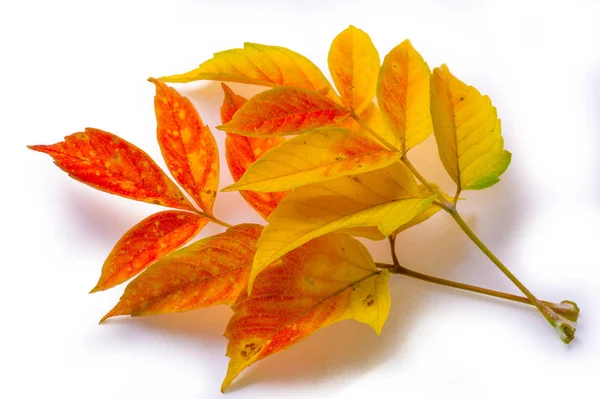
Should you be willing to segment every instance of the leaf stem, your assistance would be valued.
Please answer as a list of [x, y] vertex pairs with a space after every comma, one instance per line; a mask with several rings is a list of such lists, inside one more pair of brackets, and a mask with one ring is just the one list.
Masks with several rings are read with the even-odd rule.
[[373, 136], [382, 143], [391, 151], [398, 151], [398, 149], [396, 148], [378, 133], [373, 129], [361, 118], [353, 111], [349, 111], [351, 116], [360, 126], [366, 130]]
[[[447, 212], [452, 216], [455, 221], [463, 231], [475, 244], [526, 296], [530, 304], [534, 305], [546, 319], [555, 329], [564, 343], [569, 343], [575, 338], [575, 329], [574, 320], [561, 316], [547, 304], [537, 299], [485, 245], [470, 228], [462, 218], [458, 212], [456, 206], [461, 190], [458, 188], [452, 203], [447, 200], [440, 190], [425, 179], [408, 159], [404, 151], [400, 160], [427, 189], [431, 192], [438, 195], [437, 202]], [[387, 141], [366, 123], [355, 113], [351, 111], [350, 115], [362, 127], [388, 147], [392, 152], [398, 150]], [[394, 262], [394, 271], [406, 270], [399, 263], [395, 253], [395, 235], [389, 236], [392, 249], [392, 255]], [[579, 311], [575, 303], [568, 301], [563, 301], [561, 304], [572, 309]]]
[[459, 199], [461, 193], [461, 189], [457, 187], [457, 189], [455, 195], [453, 199], [452, 203], [456, 208], [456, 205]]
[[470, 228], [458, 212], [454, 206], [451, 209], [444, 209], [451, 215], [458, 225], [471, 240], [519, 289], [540, 312], [546, 319], [556, 330], [564, 343], [570, 343], [574, 338], [575, 328], [572, 322], [560, 316], [546, 304], [536, 298], [531, 291], [520, 282], [516, 277], [487, 247]]
[[222, 226], [226, 228], [230, 228], [233, 226], [232, 225], [217, 218], [204, 212], [199, 210], [199, 209], [194, 208], [195, 213], [210, 220], [210, 221], [214, 223]]
[[214, 217], [211, 217], [207, 216], [211, 221], [222, 226], [226, 228], [231, 228], [232, 226], [232, 225], [226, 222], [222, 221], [221, 220]]
[[419, 172], [405, 155], [402, 155], [401, 161], [422, 184], [431, 192], [438, 195], [437, 199], [441, 204], [443, 209], [450, 208], [455, 209], [454, 204], [450, 203], [441, 192], [438, 188], [433, 185], [423, 176]]
[[[499, 291], [484, 288], [424, 274], [407, 268], [402, 266], [397, 266], [390, 264], [380, 263], [376, 263], [377, 267], [388, 269], [391, 273], [405, 276], [427, 282], [439, 285], [485, 295], [488, 296], [534, 306], [528, 298]], [[576, 323], [579, 312], [579, 309], [575, 303], [568, 301], [564, 301], [559, 304], [545, 301], [540, 301], [560, 315]]]

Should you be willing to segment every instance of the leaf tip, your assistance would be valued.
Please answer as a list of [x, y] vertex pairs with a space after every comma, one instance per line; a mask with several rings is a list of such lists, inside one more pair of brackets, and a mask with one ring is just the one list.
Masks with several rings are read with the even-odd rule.
[[90, 290], [89, 294], [91, 294], [104, 290], [98, 285], [95, 286], [95, 287]]
[[221, 87], [226, 94], [233, 94], [233, 90], [224, 82], [221, 82]]
[[228, 192], [237, 191], [240, 190], [236, 187], [238, 186], [237, 183], [235, 183], [221, 189], [220, 191], [223, 192]]
[[221, 392], [224, 393], [228, 389], [231, 384], [237, 377], [247, 366], [247, 364], [232, 359], [229, 363], [226, 375], [222, 383], [221, 388]]
[[40, 152], [47, 152], [45, 151], [48, 146], [44, 145], [27, 145], [26, 147], [31, 150], [33, 151]]

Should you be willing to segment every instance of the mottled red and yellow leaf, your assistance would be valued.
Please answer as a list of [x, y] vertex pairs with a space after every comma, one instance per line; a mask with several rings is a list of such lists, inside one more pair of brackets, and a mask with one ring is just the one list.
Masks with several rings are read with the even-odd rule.
[[401, 153], [388, 151], [361, 134], [342, 128], [331, 127], [317, 129], [311, 132], [293, 138], [268, 152], [249, 167], [243, 177], [236, 183], [223, 190], [227, 191], [245, 189], [270, 192], [292, 189], [314, 183], [332, 180], [341, 176], [354, 175], [380, 169], [400, 160]]
[[329, 69], [335, 84], [345, 105], [359, 114], [373, 99], [375, 95], [380, 65], [379, 55], [369, 36], [363, 31], [351, 26], [336, 36], [331, 45], [328, 58]]
[[387, 126], [397, 137], [397, 142], [390, 141], [404, 154], [411, 148], [425, 140], [433, 131], [430, 111], [429, 92], [430, 71], [428, 66], [420, 55], [413, 47], [410, 41], [406, 40], [389, 52], [384, 59], [379, 76], [377, 91], [378, 104], [382, 112], [383, 118]]
[[157, 122], [157, 136], [163, 157], [171, 173], [176, 180], [208, 215], [212, 215], [212, 209], [218, 188], [219, 176], [219, 158], [217, 145], [209, 127], [204, 125], [201, 118], [190, 100], [180, 94], [160, 81], [152, 78], [149, 80], [156, 85], [156, 95], [154, 101], [155, 111]]
[[137, 200], [181, 209], [194, 210], [194, 208], [176, 186], [146, 153], [132, 144], [110, 133], [88, 127], [85, 131], [65, 137], [65, 141], [52, 145], [42, 145], [28, 146], [33, 150], [46, 153], [53, 157], [55, 164], [73, 178], [94, 188], [110, 193]]
[[252, 289], [254, 278], [269, 265], [290, 251], [315, 238], [328, 233], [344, 229], [353, 229], [354, 233], [366, 232], [370, 236], [373, 232], [354, 229], [372, 226], [376, 227], [384, 237], [389, 235], [395, 230], [412, 219], [434, 201], [435, 195], [424, 199], [420, 197], [414, 178], [408, 169], [400, 163], [395, 163], [386, 168], [354, 176], [346, 176], [326, 182], [300, 187], [286, 196], [268, 219], [269, 224], [265, 228], [257, 244], [257, 250], [249, 283], [249, 291]]
[[101, 291], [113, 287], [126, 281], [139, 273], [152, 263], [178, 248], [194, 237], [205, 226], [209, 219], [194, 213], [179, 211], [164, 211], [150, 216], [133, 227], [123, 235], [116, 244], [103, 265], [101, 276], [97, 284], [91, 292]]
[[511, 153], [504, 149], [504, 142], [501, 132], [501, 123], [497, 116], [496, 108], [492, 104], [488, 96], [480, 94], [476, 88], [467, 85], [455, 77], [449, 70], [445, 64], [434, 70], [431, 80], [431, 110], [439, 154], [443, 164], [448, 173], [456, 183], [458, 192], [464, 189], [478, 190], [492, 186], [498, 182], [500, 177], [507, 169], [511, 160]]
[[256, 279], [254, 291], [250, 297], [243, 292], [233, 306], [234, 313], [226, 329], [225, 335], [229, 340], [227, 355], [230, 359], [228, 370], [221, 389], [225, 390], [244, 369], [258, 361], [285, 349], [307, 337], [319, 329], [345, 319], [353, 319], [371, 326], [379, 336], [389, 313], [390, 297], [388, 282], [389, 274], [386, 270], [378, 271], [367, 249], [354, 238], [340, 234], [329, 234], [311, 241], [284, 256], [280, 261], [270, 267]]
[[245, 103], [233, 116], [231, 121], [216, 128], [224, 131], [249, 136], [264, 137], [281, 136], [298, 134], [321, 127], [335, 125], [343, 121], [349, 116], [350, 112], [321, 94], [317, 92], [293, 87], [280, 87], [257, 94]]
[[305, 57], [286, 48], [252, 43], [245, 43], [243, 49], [233, 49], [215, 53], [213, 58], [203, 63], [197, 68], [187, 73], [159, 78], [164, 82], [183, 83], [200, 80], [213, 80], [235, 82], [274, 87], [281, 86], [292, 86], [320, 92], [333, 98], [335, 94], [329, 82], [317, 66]]
[[[277, 136], [264, 138], [262, 137], [250, 137], [227, 133], [225, 143], [225, 151], [227, 163], [234, 182], [237, 182], [244, 174], [248, 168], [252, 164], [269, 150], [285, 142], [285, 138]], [[240, 193], [249, 205], [259, 213], [265, 220], [275, 208], [287, 192], [280, 192], [264, 193], [246, 190], [241, 190]], [[222, 124], [225, 124], [230, 121], [235, 113], [247, 100], [243, 97], [235, 93], [226, 85], [222, 82], [222, 87], [224, 91], [224, 99], [220, 111]]]
[[100, 322], [114, 316], [123, 315], [130, 315], [135, 317], [187, 311], [222, 304], [232, 304], [246, 286], [252, 262], [256, 249], [255, 244], [262, 230], [262, 226], [250, 224], [242, 224], [230, 228], [225, 232], [202, 240], [171, 253], [152, 265], [127, 286], [119, 302]]

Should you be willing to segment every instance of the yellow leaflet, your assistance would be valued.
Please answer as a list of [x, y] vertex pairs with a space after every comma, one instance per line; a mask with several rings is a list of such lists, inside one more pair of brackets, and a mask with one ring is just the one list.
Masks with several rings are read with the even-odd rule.
[[195, 69], [189, 72], [160, 78], [163, 82], [183, 83], [201, 80], [213, 80], [233, 82], [275, 87], [280, 86], [292, 86], [317, 91], [332, 98], [337, 98], [329, 82], [317, 66], [305, 57], [287, 48], [250, 43], [245, 43], [243, 49], [233, 49], [215, 53], [212, 59], [208, 60]]
[[261, 192], [274, 192], [283, 191], [318, 182], [332, 180], [337, 177], [368, 172], [388, 166], [400, 159], [400, 153], [383, 149], [379, 145], [360, 134], [343, 128], [322, 128], [291, 139], [269, 151], [249, 167], [240, 180], [222, 191], [249, 190]]
[[482, 95], [473, 86], [468, 86], [451, 74], [446, 65], [434, 69], [431, 81], [431, 109], [436, 139], [440, 156], [445, 169], [456, 183], [459, 191], [465, 189], [483, 189], [493, 185], [499, 181], [499, 177], [507, 168], [511, 159], [511, 153], [503, 149], [503, 141], [500, 121], [497, 117], [497, 113], [488, 96]]
[[[406, 40], [386, 54], [381, 69], [377, 89], [377, 95], [378, 103], [387, 126], [396, 136], [400, 144], [397, 148], [404, 154], [411, 148], [425, 140], [432, 132], [429, 97], [430, 71], [428, 66], [418, 52], [414, 49], [410, 41]], [[395, 144], [392, 140], [390, 144]]]
[[249, 285], [249, 290], [254, 279], [264, 268], [288, 252], [314, 238], [327, 233], [343, 229], [370, 226], [376, 226], [384, 236], [388, 236], [396, 229], [420, 213], [433, 201], [434, 197], [424, 199], [420, 197], [417, 187], [411, 174], [403, 165], [396, 163], [386, 168], [356, 176], [344, 177], [327, 182], [302, 187], [288, 195], [268, 218], [269, 224], [264, 230], [258, 243]]
[[328, 58], [329, 69], [334, 82], [346, 106], [358, 113], [374, 99], [380, 64], [379, 55], [370, 38], [366, 32], [351, 26], [336, 36], [331, 45]]
[[[248, 289], [250, 291], [255, 278], [263, 269], [286, 253], [316, 237], [342, 229], [369, 226], [376, 226], [384, 236], [389, 236], [396, 229], [411, 220], [433, 202], [436, 196], [425, 199], [413, 198], [398, 200], [370, 207], [354, 213], [346, 213], [343, 209], [323, 211], [321, 207], [308, 203], [295, 203], [288, 206], [289, 202], [288, 197], [295, 198], [292, 193], [282, 201], [278, 207], [269, 218], [270, 223], [264, 230], [257, 244], [258, 248], [254, 261], [250, 278]], [[317, 217], [312, 217], [308, 220], [296, 219], [303, 213], [313, 211]], [[333, 200], [333, 198], [326, 198], [323, 200]]]
[[391, 300], [388, 283], [390, 276], [388, 270], [384, 269], [376, 276], [365, 280], [356, 285], [351, 295], [349, 312], [352, 318], [360, 322], [370, 325], [375, 331], [378, 336], [381, 334], [382, 329], [390, 310]]

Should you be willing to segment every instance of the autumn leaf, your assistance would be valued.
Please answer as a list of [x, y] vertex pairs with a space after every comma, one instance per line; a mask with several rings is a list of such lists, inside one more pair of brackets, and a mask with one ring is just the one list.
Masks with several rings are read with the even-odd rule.
[[230, 359], [227, 374], [220, 389], [224, 391], [245, 368], [300, 341], [319, 329], [342, 320], [353, 319], [371, 326], [379, 336], [389, 313], [390, 305], [390, 296], [388, 284], [389, 272], [377, 270], [367, 249], [355, 239], [343, 234], [328, 234], [307, 243], [284, 256], [281, 261], [265, 270], [256, 280], [252, 297], [243, 292], [233, 306], [234, 313], [226, 329], [225, 335], [228, 340], [227, 355]]
[[255, 244], [262, 230], [262, 226], [250, 224], [242, 224], [230, 228], [225, 232], [196, 242], [162, 258], [129, 283], [119, 302], [101, 321], [119, 315], [144, 316], [187, 311], [222, 304], [232, 304], [246, 286], [256, 248]]
[[268, 219], [269, 224], [265, 228], [257, 245], [257, 250], [249, 283], [249, 291], [256, 277], [262, 270], [288, 252], [313, 239], [325, 234], [343, 229], [372, 226], [377, 227], [383, 236], [388, 236], [395, 230], [412, 219], [431, 204], [435, 196], [424, 199], [420, 197], [414, 178], [402, 164], [396, 163], [386, 168], [355, 176], [347, 176], [326, 182], [302, 187], [287, 195]]
[[101, 276], [96, 286], [92, 289], [92, 293], [113, 287], [127, 280], [136, 275], [152, 263], [178, 248], [195, 236], [205, 226], [209, 219], [194, 213], [179, 211], [164, 211], [150, 216], [127, 231], [114, 247], [103, 265]]
[[[250, 137], [227, 133], [225, 144], [225, 151], [227, 162], [232, 178], [236, 183], [243, 176], [246, 171], [254, 162], [271, 149], [285, 142], [285, 138], [277, 136], [264, 138], [262, 137]], [[286, 194], [286, 192], [260, 193], [255, 191], [241, 190], [240, 193], [247, 203], [256, 210], [259, 214], [265, 218], [274, 210], [280, 201]], [[222, 87], [224, 91], [224, 99], [220, 111], [222, 124], [225, 124], [230, 121], [234, 114], [247, 100], [243, 97], [236, 94], [226, 85], [222, 82]]]
[[404, 154], [409, 150], [427, 138], [433, 131], [429, 106], [429, 91], [430, 71], [428, 66], [420, 55], [413, 47], [410, 41], [406, 40], [386, 54], [383, 62], [379, 76], [377, 91], [378, 104], [382, 112], [383, 118], [387, 126], [397, 137], [389, 142]]
[[349, 116], [349, 111], [317, 92], [304, 89], [289, 87], [280, 87], [257, 94], [244, 104], [234, 115], [230, 122], [216, 128], [220, 130], [248, 136], [265, 137], [280, 136], [298, 134], [321, 127], [335, 125], [341, 122]]
[[150, 78], [149, 80], [156, 85], [156, 95], [154, 100], [157, 123], [157, 136], [163, 157], [171, 173], [176, 180], [208, 215], [212, 215], [212, 209], [218, 188], [219, 174], [219, 162], [218, 149], [214, 138], [208, 126], [204, 125], [198, 113], [193, 105], [188, 99], [158, 80]]
[[359, 114], [372, 100], [375, 94], [380, 65], [379, 55], [370, 38], [365, 32], [352, 26], [350, 26], [336, 37], [332, 42], [328, 57], [329, 71], [345, 105]]
[[186, 210], [195, 210], [183, 194], [146, 153], [132, 144], [110, 133], [88, 127], [85, 132], [81, 132], [65, 137], [65, 141], [52, 145], [40, 145], [28, 146], [33, 150], [46, 153], [53, 157], [55, 164], [73, 178], [92, 187], [106, 192], [141, 201]]
[[511, 153], [503, 149], [503, 139], [501, 135], [501, 123], [497, 116], [496, 108], [492, 104], [488, 96], [482, 95], [473, 86], [468, 86], [452, 75], [446, 65], [434, 69], [431, 81], [431, 109], [435, 135], [441, 160], [448, 173], [456, 183], [459, 192], [464, 189], [478, 190], [492, 186], [499, 181], [499, 177], [507, 168], [511, 160]]
[[281, 86], [291, 86], [316, 91], [335, 98], [335, 94], [329, 82], [317, 66], [305, 57], [286, 48], [252, 43], [245, 43], [243, 49], [233, 49], [215, 53], [213, 58], [203, 63], [197, 68], [189, 72], [160, 78], [163, 82], [182, 83], [200, 80], [212, 80], [234, 82], [274, 87]]
[[379, 145], [360, 134], [346, 129], [338, 128], [321, 128], [291, 139], [268, 152], [249, 167], [246, 173], [238, 182], [225, 188], [224, 191], [246, 189], [269, 192], [286, 190], [318, 182], [332, 180], [338, 177], [362, 173], [383, 168], [395, 162], [400, 160], [401, 154], [383, 149]]

